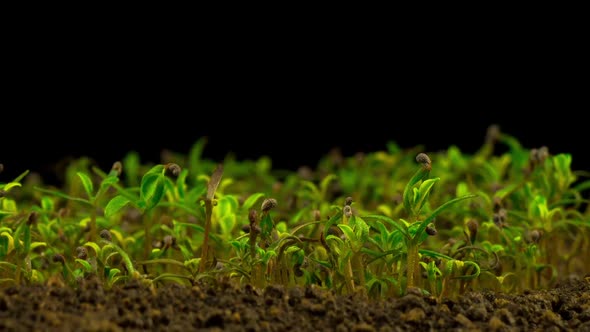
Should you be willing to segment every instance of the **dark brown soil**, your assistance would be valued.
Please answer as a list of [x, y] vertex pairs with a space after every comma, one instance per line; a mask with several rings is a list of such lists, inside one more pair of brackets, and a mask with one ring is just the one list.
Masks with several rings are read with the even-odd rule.
[[156, 290], [134, 282], [106, 291], [97, 282], [87, 281], [78, 289], [56, 286], [37, 286], [7, 287], [0, 289], [0, 330], [15, 331], [186, 331], [190, 330], [265, 331], [485, 331], [590, 331], [590, 282], [586, 279], [571, 279], [550, 290], [528, 291], [523, 294], [511, 295], [488, 292], [470, 293], [455, 300], [446, 300], [439, 305], [429, 298], [413, 294], [381, 301], [367, 301], [358, 296], [338, 296], [315, 287], [287, 289], [270, 286], [260, 292], [248, 286], [207, 288], [203, 286], [186, 287], [175, 285], [160, 286]]

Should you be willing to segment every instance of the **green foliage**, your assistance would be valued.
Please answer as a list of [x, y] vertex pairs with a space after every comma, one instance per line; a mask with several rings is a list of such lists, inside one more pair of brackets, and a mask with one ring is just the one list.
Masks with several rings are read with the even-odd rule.
[[[205, 139], [198, 140], [187, 155], [171, 155], [159, 165], [142, 164], [138, 154], [131, 152], [107, 172], [91, 166], [90, 159], [81, 158], [67, 166], [63, 188], [31, 187], [22, 183], [28, 172], [7, 182], [0, 182], [0, 285], [45, 283], [56, 278], [75, 288], [83, 278], [96, 277], [108, 288], [135, 279], [156, 287], [164, 282], [189, 286], [199, 282], [222, 282], [247, 283], [259, 288], [272, 284], [289, 286], [314, 284], [341, 293], [355, 293], [374, 298], [401, 296], [414, 287], [440, 301], [476, 288], [510, 291], [548, 287], [571, 274], [590, 274], [585, 258], [590, 254], [590, 225], [587, 193], [590, 181], [571, 169], [572, 155], [564, 154], [551, 155], [547, 148], [525, 149], [515, 138], [501, 133], [496, 142], [488, 141], [475, 155], [462, 152], [456, 145], [428, 156], [417, 149], [403, 150], [390, 141], [387, 151], [370, 152], [359, 158], [330, 155], [319, 161], [317, 168], [294, 173], [273, 171], [270, 157], [239, 162], [228, 156], [222, 166], [203, 158]], [[505, 144], [506, 152], [494, 154], [493, 144]]]

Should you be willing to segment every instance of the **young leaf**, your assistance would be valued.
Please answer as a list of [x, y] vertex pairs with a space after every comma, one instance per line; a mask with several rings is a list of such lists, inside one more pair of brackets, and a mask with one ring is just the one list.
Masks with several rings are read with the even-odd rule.
[[109, 201], [104, 211], [105, 217], [109, 218], [111, 217], [122, 208], [129, 203], [131, 203], [129, 199], [121, 195], [117, 195]]
[[230, 236], [233, 229], [236, 223], [236, 219], [235, 214], [230, 214], [223, 216], [219, 221], [219, 226], [220, 224], [222, 234]]
[[438, 177], [429, 179], [423, 181], [420, 186], [418, 191], [419, 193], [419, 198], [415, 206], [416, 210], [419, 211], [422, 207], [426, 201], [427, 198], [434, 184], [440, 180], [440, 179], [441, 178]]
[[81, 181], [85, 191], [90, 199], [94, 198], [93, 197], [93, 193], [94, 189], [93, 188], [93, 184], [91, 179], [86, 173], [82, 172], [78, 172], [75, 174], [77, 174]]
[[242, 205], [242, 210], [245, 211], [249, 211], [251, 208], [259, 199], [264, 197], [266, 195], [263, 193], [254, 193], [247, 198]]
[[191, 174], [199, 174], [202, 153], [207, 142], [207, 139], [204, 137], [195, 142], [194, 144], [191, 148], [189, 154], [189, 165], [191, 172]]
[[82, 265], [85, 271], [88, 272], [92, 272], [93, 270], [92, 265], [88, 262], [87, 261], [82, 259], [76, 258], [75, 261], [76, 262]]
[[18, 182], [10, 182], [2, 186], [0, 186], [0, 188], [1, 188], [6, 192], [11, 191], [9, 190], [15, 187], [21, 187], [22, 185]]
[[111, 174], [104, 178], [100, 186], [103, 191], [104, 189], [102, 188], [108, 188], [108, 186], [110, 186], [118, 182], [119, 180], [118, 176], [115, 174]]
[[134, 187], [138, 185], [140, 162], [139, 153], [132, 151], [125, 156], [123, 160], [123, 164], [125, 168], [125, 173], [126, 179], [130, 187]]
[[184, 200], [186, 193], [186, 186], [185, 182], [188, 175], [188, 169], [183, 169], [178, 177], [177, 176], [176, 186], [180, 199]]
[[402, 223], [395, 222], [395, 221], [388, 217], [379, 215], [367, 215], [362, 217], [365, 219], [374, 219], [386, 222], [387, 223], [399, 231], [405, 237], [410, 240], [410, 235], [408, 232], [407, 226], [402, 222]]
[[164, 188], [165, 176], [161, 173], [151, 173], [147, 172], [144, 176], [141, 183], [140, 190], [140, 197], [145, 203], [145, 209], [149, 210], [156, 206], [159, 203], [163, 196], [165, 187]]
[[270, 214], [266, 214], [264, 218], [261, 220], [260, 224], [261, 232], [261, 237], [266, 238], [270, 237], [271, 232], [274, 225], [272, 220]]
[[405, 209], [407, 213], [412, 213], [412, 206], [410, 197], [412, 192], [412, 188], [421, 180], [425, 179], [429, 176], [430, 170], [421, 166], [412, 177], [405, 187], [403, 193], [403, 204]]
[[353, 229], [357, 238], [361, 245], [365, 242], [367, 241], [369, 233], [370, 228], [362, 218], [353, 215], [350, 219], [349, 224]]
[[448, 201], [440, 206], [435, 210], [426, 218], [421, 222], [413, 237], [414, 241], [419, 240], [422, 234], [425, 230], [429, 223], [434, 222], [434, 218], [439, 214], [448, 208], [452, 205], [463, 200], [471, 198], [477, 197], [477, 195], [470, 194], [465, 196], [455, 198]]
[[338, 224], [340, 225], [337, 225], [342, 231], [345, 235], [348, 240], [352, 243], [358, 242], [358, 240], [356, 234], [355, 234], [353, 229], [348, 225], [342, 224]]

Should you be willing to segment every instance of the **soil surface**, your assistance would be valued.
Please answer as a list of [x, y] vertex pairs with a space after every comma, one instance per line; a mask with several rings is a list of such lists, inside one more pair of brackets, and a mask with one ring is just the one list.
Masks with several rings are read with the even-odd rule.
[[229, 331], [479, 331], [590, 331], [590, 282], [586, 279], [572, 279], [560, 282], [554, 289], [533, 291], [512, 295], [488, 292], [468, 293], [454, 300], [446, 300], [439, 304], [430, 298], [414, 294], [380, 301], [364, 300], [359, 296], [338, 296], [316, 287], [287, 289], [271, 286], [259, 291], [248, 286], [238, 288], [230, 286], [216, 287], [195, 286], [191, 288], [172, 284], [159, 286], [156, 290], [134, 281], [106, 291], [97, 282], [87, 281], [76, 289], [60, 286], [29, 286], [0, 288], [0, 331], [186, 331], [190, 330]]

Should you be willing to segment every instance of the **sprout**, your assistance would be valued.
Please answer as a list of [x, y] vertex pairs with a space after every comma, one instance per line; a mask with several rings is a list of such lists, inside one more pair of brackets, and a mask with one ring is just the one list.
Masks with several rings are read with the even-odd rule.
[[267, 212], [271, 210], [273, 208], [277, 206], [277, 202], [276, 199], [270, 198], [268, 198], [264, 200], [262, 204], [261, 209], [263, 212]]
[[107, 229], [103, 229], [100, 233], [100, 237], [105, 240], [109, 242], [113, 241], [112, 240], [112, 236], [109, 230]]
[[88, 255], [88, 253], [86, 247], [82, 246], [80, 246], [76, 248], [76, 254], [77, 258], [84, 260], [86, 260]]
[[181, 171], [181, 167], [178, 165], [174, 163], [169, 163], [165, 165], [165, 174], [169, 176], [172, 176], [176, 177], [180, 175]]
[[478, 229], [479, 226], [476, 220], [472, 219], [467, 222], [467, 227], [469, 234], [469, 239], [472, 244], [475, 242]]
[[433, 236], [437, 234], [437, 231], [434, 224], [433, 223], [429, 223], [431, 224], [428, 224], [425, 230], [428, 235]]
[[345, 205], [343, 209], [343, 213], [345, 217], [350, 218], [352, 215], [352, 207], [351, 209], [350, 205]]
[[30, 226], [36, 223], [38, 219], [38, 213], [34, 211], [30, 213], [28, 217], [27, 224], [28, 225]]
[[422, 165], [426, 170], [430, 170], [431, 168], [431, 160], [427, 154], [423, 153], [419, 153], [416, 157], [416, 161]]
[[314, 210], [313, 212], [314, 220], [316, 221], [320, 221], [321, 219], [321, 212], [318, 210]]
[[65, 264], [65, 258], [62, 254], [56, 253], [55, 255], [54, 253], [52, 260], [57, 263]]
[[353, 200], [353, 198], [349, 196], [350, 197], [346, 197], [345, 201], [345, 205], [350, 206], [352, 204]]
[[119, 161], [115, 161], [112, 166], [111, 171], [115, 171], [117, 174], [117, 176], [120, 176], [122, 172], [122, 167], [123, 169], [122, 163]]

